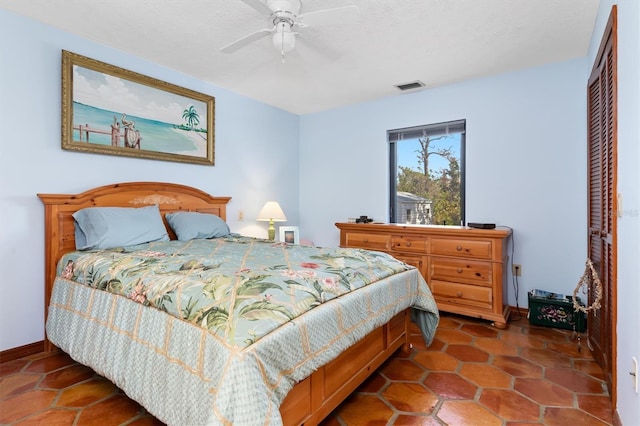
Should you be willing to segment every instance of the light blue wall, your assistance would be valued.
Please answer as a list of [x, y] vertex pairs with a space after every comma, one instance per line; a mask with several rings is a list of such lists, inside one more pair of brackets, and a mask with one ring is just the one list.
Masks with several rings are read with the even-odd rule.
[[618, 191], [621, 201], [618, 223], [617, 294], [617, 410], [623, 425], [640, 425], [640, 394], [633, 391], [633, 377], [627, 373], [632, 371], [632, 356], [640, 362], [640, 161], [640, 3], [636, 0], [601, 0], [598, 16], [589, 51], [589, 64], [593, 63], [598, 51], [603, 33], [613, 4], [617, 4], [618, 12], [618, 72], [617, 76], [618, 92]]
[[[298, 225], [298, 151], [299, 117], [121, 52], [101, 46], [0, 9], [0, 213], [0, 222], [4, 225], [0, 237], [0, 314], [0, 351], [43, 340], [43, 280], [44, 274], [43, 207], [36, 193], [75, 193], [105, 184], [128, 181], [166, 181], [190, 185], [215, 195], [233, 197], [228, 207], [228, 220], [232, 231], [257, 236], [266, 236], [266, 223], [253, 220], [265, 201], [277, 199], [290, 221], [284, 224]], [[67, 50], [216, 97], [215, 154], [216, 166], [206, 166], [61, 151], [61, 49]], [[245, 221], [237, 221], [240, 209], [244, 212]]]
[[[514, 260], [522, 266], [523, 274], [519, 281], [518, 306], [527, 307], [527, 290], [538, 288], [565, 293], [572, 292], [583, 270], [586, 252], [586, 120], [586, 57], [526, 70], [403, 95], [301, 117], [300, 208], [301, 225], [317, 245], [338, 245], [339, 233], [334, 223], [364, 214], [384, 223], [388, 217], [388, 148], [386, 130], [460, 119], [467, 119], [466, 156], [466, 219], [473, 222], [491, 222], [514, 229]], [[509, 285], [509, 304], [516, 306], [515, 290]]]

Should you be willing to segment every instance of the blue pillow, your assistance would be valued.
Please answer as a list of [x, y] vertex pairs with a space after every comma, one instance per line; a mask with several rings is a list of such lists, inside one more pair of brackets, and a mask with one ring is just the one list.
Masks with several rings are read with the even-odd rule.
[[73, 214], [75, 227], [75, 241], [77, 250], [107, 249], [117, 247], [141, 244], [154, 241], [168, 241], [169, 237], [157, 205], [138, 208], [116, 207], [91, 207], [80, 210]]
[[205, 239], [219, 237], [224, 237], [230, 235], [230, 229], [224, 220], [213, 214], [194, 212], [178, 212], [166, 214], [165, 217], [169, 225], [180, 241], [185, 241], [193, 239]]

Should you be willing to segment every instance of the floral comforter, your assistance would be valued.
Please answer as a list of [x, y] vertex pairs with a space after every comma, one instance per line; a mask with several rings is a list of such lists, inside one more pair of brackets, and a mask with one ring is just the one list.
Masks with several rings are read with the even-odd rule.
[[[108, 377], [162, 420], [171, 424], [280, 424], [278, 406], [292, 386], [356, 341], [406, 307], [413, 306], [427, 318], [432, 330], [422, 330], [429, 344], [437, 322], [437, 309], [425, 282], [416, 270], [384, 253], [352, 249], [314, 248], [243, 237], [227, 237], [222, 239], [160, 242], [111, 250], [69, 253], [60, 260], [47, 326], [48, 338], [75, 358]], [[310, 311], [318, 315], [302, 315]]]

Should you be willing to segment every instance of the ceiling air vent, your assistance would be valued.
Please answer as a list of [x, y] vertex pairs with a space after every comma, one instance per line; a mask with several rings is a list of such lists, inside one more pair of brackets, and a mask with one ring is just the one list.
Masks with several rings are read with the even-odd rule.
[[415, 81], [401, 84], [399, 84], [395, 85], [395, 87], [402, 91], [410, 90], [420, 88], [425, 86], [426, 85], [422, 82], [418, 80]]

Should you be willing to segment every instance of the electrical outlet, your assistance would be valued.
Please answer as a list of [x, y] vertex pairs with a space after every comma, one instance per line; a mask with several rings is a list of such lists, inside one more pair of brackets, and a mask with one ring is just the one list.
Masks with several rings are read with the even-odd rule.
[[239, 210], [238, 213], [238, 219], [239, 221], [243, 221], [244, 219], [244, 212], [241, 210]]
[[513, 264], [512, 267], [512, 272], [513, 276], [521, 276], [522, 274], [522, 266], [519, 264]]

